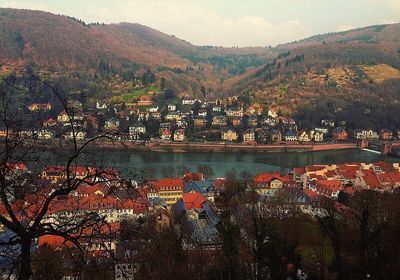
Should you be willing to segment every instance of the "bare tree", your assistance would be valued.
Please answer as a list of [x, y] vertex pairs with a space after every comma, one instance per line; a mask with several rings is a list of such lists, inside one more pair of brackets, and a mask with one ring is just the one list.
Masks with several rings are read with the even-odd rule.
[[[67, 101], [60, 85], [51, 85], [34, 77], [19, 79], [15, 77], [9, 77], [0, 81], [0, 123], [3, 133], [0, 145], [0, 197], [1, 201], [0, 224], [12, 233], [7, 238], [3, 238], [0, 242], [1, 248], [10, 248], [17, 254], [13, 264], [10, 268], [10, 273], [15, 273], [19, 279], [29, 279], [32, 275], [32, 251], [35, 241], [45, 236], [54, 236], [61, 237], [69, 248], [73, 248], [83, 252], [95, 242], [103, 241], [106, 245], [105, 237], [111, 237], [114, 230], [108, 221], [96, 211], [76, 211], [71, 216], [55, 215], [54, 209], [60, 206], [62, 199], [70, 195], [82, 186], [92, 186], [101, 181], [110, 183], [119, 180], [115, 173], [106, 168], [79, 168], [87, 163], [88, 153], [87, 148], [98, 139], [108, 136], [100, 135], [85, 141], [78, 140], [77, 134], [78, 130], [74, 117], [76, 112], [68, 107]], [[54, 97], [61, 105], [68, 117], [68, 121], [65, 130], [71, 136], [68, 144], [64, 143], [60, 146], [53, 145], [51, 152], [63, 164], [59, 171], [63, 176], [49, 186], [33, 174], [26, 173], [18, 168], [18, 163], [32, 163], [34, 169], [40, 170], [43, 166], [45, 160], [43, 149], [47, 149], [47, 143], [37, 140], [37, 132], [44, 128], [39, 126], [37, 119], [31, 119], [24, 114], [25, 110], [21, 99], [41, 92], [45, 88], [51, 91]], [[81, 206], [78, 199], [74, 209], [79, 210]]]

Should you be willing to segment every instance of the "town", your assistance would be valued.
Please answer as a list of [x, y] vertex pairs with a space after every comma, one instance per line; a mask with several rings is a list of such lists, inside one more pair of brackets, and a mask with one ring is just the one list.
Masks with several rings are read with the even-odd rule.
[[[45, 200], [68, 182], [79, 182], [68, 194], [59, 196], [50, 202], [42, 223], [51, 225], [55, 228], [68, 225], [68, 231], [84, 246], [88, 263], [112, 279], [142, 279], [141, 273], [148, 273], [148, 250], [157, 245], [158, 240], [138, 235], [141, 230], [146, 229], [147, 234], [155, 235], [171, 230], [180, 236], [183, 251], [190, 256], [187, 265], [196, 267], [199, 255], [211, 261], [220, 254], [226, 254], [227, 230], [224, 226], [226, 211], [231, 212], [229, 223], [241, 229], [237, 237], [246, 241], [242, 246], [252, 248], [252, 230], [247, 227], [247, 223], [259, 215], [280, 220], [296, 219], [296, 223], [313, 224], [334, 217], [360, 211], [351, 201], [356, 196], [371, 192], [380, 195], [395, 195], [400, 185], [400, 164], [383, 162], [368, 163], [355, 162], [329, 165], [312, 165], [281, 172], [257, 174], [249, 178], [241, 178], [233, 173], [227, 178], [206, 178], [203, 173], [187, 173], [175, 178], [131, 178], [123, 179], [117, 169], [76, 166], [68, 168], [64, 166], [47, 166], [38, 174], [30, 171], [25, 163], [6, 163], [5, 180], [21, 182], [7, 194], [11, 204], [1, 204], [1, 215], [30, 223], [41, 211]], [[78, 279], [79, 269], [71, 260], [80, 253], [75, 242], [61, 235], [41, 235], [33, 245], [32, 252], [39, 260], [47, 250], [55, 257], [62, 255], [62, 279]], [[276, 264], [284, 268], [286, 276], [294, 275], [300, 279], [307, 279], [308, 275], [322, 273], [314, 263], [298, 262], [291, 252]], [[246, 263], [245, 268], [249, 274], [260, 273], [253, 265], [258, 260], [249, 255], [239, 257]], [[13, 272], [2, 254], [2, 272], [4, 277]], [[0, 239], [12, 238], [13, 232], [3, 225]], [[167, 254], [161, 257], [173, 258], [174, 251], [164, 252], [157, 246], [155, 254]], [[88, 227], [81, 229], [74, 222], [83, 221], [90, 222]], [[309, 261], [317, 261], [318, 256], [301, 256]], [[363, 213], [365, 219], [371, 219], [372, 213]], [[386, 207], [381, 206], [381, 215], [386, 215]], [[376, 203], [390, 204], [390, 199], [384, 202], [380, 200]], [[383, 216], [382, 224], [391, 217]], [[17, 213], [15, 217], [10, 217], [10, 213]], [[66, 250], [72, 253], [67, 258]], [[365, 207], [371, 207], [375, 204], [369, 204]], [[8, 255], [11, 259], [17, 255]], [[370, 203], [373, 196], [369, 195]], [[375, 211], [371, 208], [365, 211]]]
[[[235, 147], [264, 147], [274, 148], [274, 144], [288, 148], [320, 145], [321, 149], [349, 148], [358, 147], [365, 148], [372, 145], [383, 154], [391, 153], [391, 146], [385, 147], [384, 142], [396, 145], [400, 132], [382, 128], [377, 131], [370, 129], [360, 129], [348, 128], [348, 120], [337, 120], [327, 119], [317, 120], [313, 128], [304, 129], [292, 118], [283, 115], [272, 108], [266, 109], [261, 104], [255, 103], [244, 105], [243, 98], [235, 96], [224, 99], [218, 99], [211, 101], [205, 101], [189, 98], [173, 98], [171, 102], [164, 99], [159, 102], [159, 97], [169, 92], [152, 91], [144, 88], [145, 94], [137, 96], [129, 102], [108, 106], [104, 103], [97, 102], [94, 108], [88, 108], [78, 101], [70, 98], [65, 107], [56, 109], [51, 103], [31, 103], [25, 108], [27, 114], [33, 119], [27, 130], [22, 132], [30, 135], [45, 143], [50, 143], [55, 140], [68, 141], [73, 137], [80, 142], [101, 135], [109, 135], [108, 139], [100, 139], [103, 146], [112, 147], [116, 141], [125, 143], [125, 147], [131, 146], [136, 147], [163, 144], [183, 144], [187, 146], [228, 145]], [[0, 136], [5, 136], [6, 132], [3, 128], [0, 132]], [[74, 133], [69, 127], [74, 126]]]

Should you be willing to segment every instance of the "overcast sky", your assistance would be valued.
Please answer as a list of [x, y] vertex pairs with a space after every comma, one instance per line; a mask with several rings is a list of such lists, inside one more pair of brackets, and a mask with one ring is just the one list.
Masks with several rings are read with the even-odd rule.
[[300, 39], [312, 35], [335, 31], [341, 31], [353, 28], [376, 24], [400, 22], [400, 0], [111, 0], [0, 0], [0, 7], [9, 7], [42, 10], [60, 14], [66, 14], [82, 19], [87, 22], [98, 22], [111, 23], [126, 22], [139, 23], [176, 36], [197, 45], [238, 46], [261, 46], [274, 45]]

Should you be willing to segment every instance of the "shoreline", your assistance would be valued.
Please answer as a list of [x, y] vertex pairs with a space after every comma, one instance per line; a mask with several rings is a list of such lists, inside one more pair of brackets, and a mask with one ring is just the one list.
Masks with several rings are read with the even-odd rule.
[[168, 152], [223, 152], [246, 153], [250, 153], [273, 152], [277, 153], [282, 152], [310, 152], [317, 151], [340, 150], [344, 150], [359, 149], [356, 143], [337, 143], [315, 144], [281, 144], [259, 145], [233, 144], [209, 143], [145, 143], [124, 142], [118, 141], [114, 142], [96, 141], [89, 146], [94, 148], [115, 149], [119, 150], [123, 149], [137, 151]]

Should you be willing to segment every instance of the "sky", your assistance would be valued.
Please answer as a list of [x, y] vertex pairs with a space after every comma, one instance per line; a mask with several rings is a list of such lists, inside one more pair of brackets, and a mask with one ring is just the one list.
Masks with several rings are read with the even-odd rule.
[[197, 45], [209, 45], [231, 47], [266, 46], [295, 41], [313, 35], [337, 31], [343, 31], [358, 27], [379, 24], [400, 22], [400, 0], [111, 0], [0, 0], [0, 7], [21, 8], [47, 11], [58, 14], [70, 15], [88, 22], [118, 23], [123, 22], [139, 23], [185, 40]]

